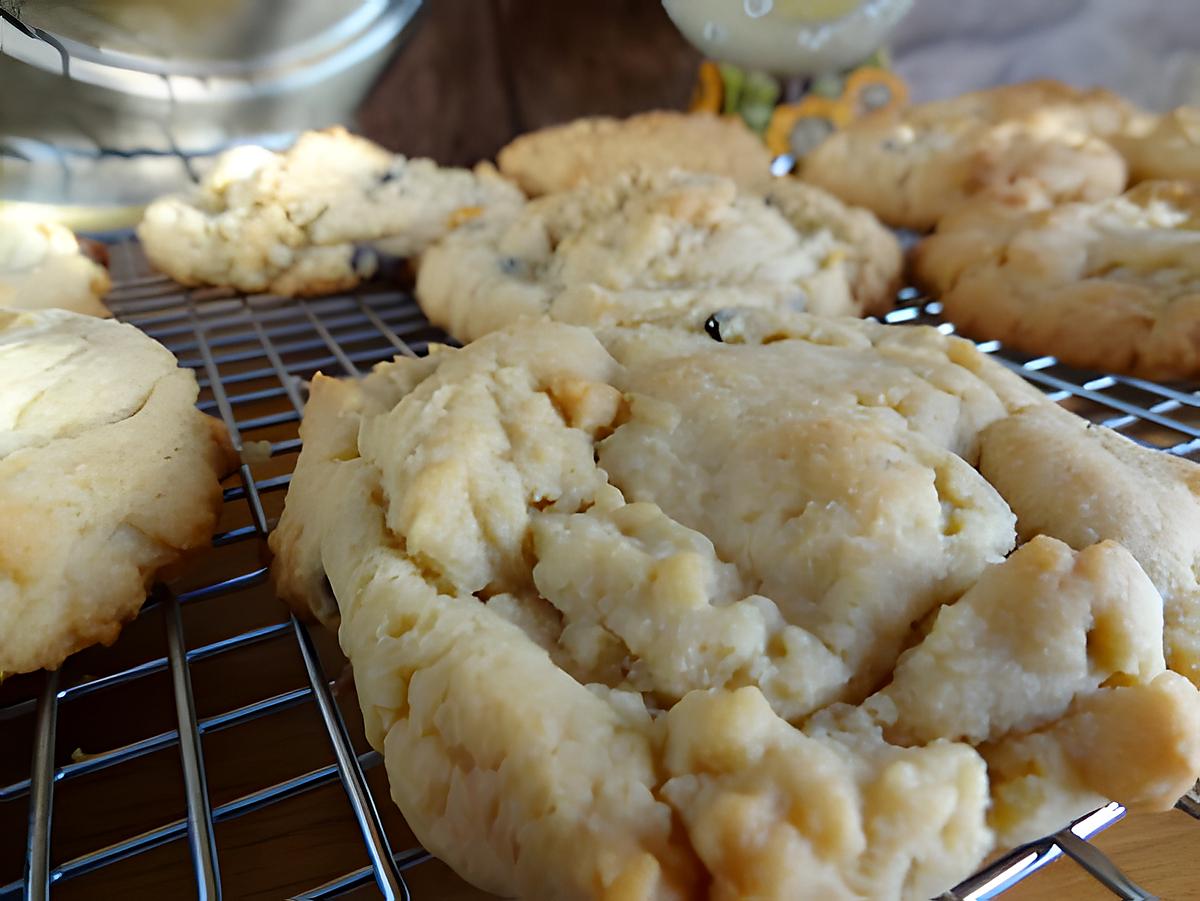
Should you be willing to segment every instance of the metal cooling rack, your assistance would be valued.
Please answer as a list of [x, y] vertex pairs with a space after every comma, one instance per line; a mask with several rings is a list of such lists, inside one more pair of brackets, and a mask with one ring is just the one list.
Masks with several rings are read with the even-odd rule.
[[[284, 816], [258, 847], [257, 865], [279, 879], [263, 897], [327, 898], [377, 889], [385, 898], [448, 897], [417, 889], [423, 873], [439, 866], [417, 845], [386, 796], [379, 755], [364, 745], [356, 708], [339, 681], [330, 680], [344, 662], [319, 629], [312, 633], [271, 598], [262, 547], [279, 509], [297, 452], [303, 384], [315, 371], [352, 376], [396, 354], [418, 355], [442, 336], [425, 321], [408, 293], [383, 286], [309, 301], [242, 295], [215, 289], [186, 290], [149, 270], [135, 243], [127, 241], [110, 248], [115, 288], [107, 300], [116, 315], [162, 342], [197, 373], [201, 387], [200, 408], [223, 419], [239, 448], [259, 442], [227, 486], [221, 529], [189, 580], [157, 591], [114, 648], [75, 655], [58, 671], [13, 678], [0, 689], [0, 731], [28, 735], [32, 753], [27, 775], [8, 782], [0, 765], [0, 833], [19, 843], [20, 823], [28, 822], [23, 860], [0, 858], [0, 897], [43, 899], [78, 886], [80, 897], [103, 896], [93, 880], [173, 849], [173, 864], [202, 899], [255, 895], [230, 882], [230, 848], [246, 849], [220, 836], [229, 823], [286, 809], [299, 798], [328, 789], [320, 809], [335, 808], [352, 823], [354, 853], [316, 876], [305, 875], [308, 855], [281, 857], [278, 844], [302, 829], [299, 820]], [[991, 342], [979, 345], [1077, 413], [1152, 447], [1183, 456], [1200, 455], [1200, 395], [1190, 388], [1067, 370], [1051, 358], [1016, 355]], [[1121, 899], [1151, 898], [1086, 840], [1124, 816], [1121, 806], [1112, 803], [1053, 836], [1013, 851], [943, 897], [944, 901], [979, 901], [994, 897], [1059, 857], [1069, 856]], [[314, 711], [321, 726], [300, 733], [320, 736], [324, 759], [283, 779], [277, 771], [232, 791], [212, 785], [215, 770], [204, 754], [219, 737], [257, 724], [277, 737], [289, 712]], [[103, 790], [121, 780], [122, 792], [140, 798], [136, 767], [164, 759], [183, 784], [176, 815], [149, 812], [150, 820], [117, 835], [100, 830], [92, 841], [59, 822], [64, 792], [90, 781]], [[63, 755], [70, 743], [62, 726], [80, 706], [158, 678], [164, 680], [163, 703], [134, 712], [136, 721], [167, 710], [165, 727], [96, 753]], [[213, 712], [205, 712], [195, 685], [208, 666], [249, 658], [246, 676], [229, 679], [237, 704], [222, 695]], [[939, 319], [940, 307], [909, 290], [886, 320], [892, 323], [928, 323], [948, 333], [953, 327]], [[271, 692], [249, 690], [272, 682], [268, 654], [288, 647], [300, 663], [297, 684]], [[142, 660], [122, 662], [119, 655], [143, 622], [156, 617], [162, 622]], [[231, 633], [192, 637], [223, 617], [232, 617]], [[77, 657], [100, 669], [115, 656], [119, 661], [100, 676], [74, 667]], [[266, 611], [264, 623], [245, 628], [246, 611]], [[459, 883], [454, 898], [484, 897]], [[6, 739], [5, 744], [24, 756], [28, 746]], [[1197, 817], [1196, 803], [1185, 798], [1180, 807]], [[87, 822], [108, 817], [101, 804]], [[377, 806], [371, 778], [385, 794]], [[248, 756], [250, 745], [236, 744], [238, 757]], [[283, 756], [294, 756], [299, 744], [288, 744]], [[303, 888], [278, 888], [308, 878]], [[135, 895], [121, 879], [122, 897]]]

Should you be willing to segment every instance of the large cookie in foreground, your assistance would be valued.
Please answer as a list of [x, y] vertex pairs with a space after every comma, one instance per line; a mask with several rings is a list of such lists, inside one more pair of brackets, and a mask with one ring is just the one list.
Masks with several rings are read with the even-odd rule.
[[179, 368], [169, 351], [131, 326], [60, 311], [24, 312], [0, 311], [0, 671], [10, 673], [57, 667], [68, 655], [94, 643], [112, 643], [124, 622], [136, 614], [156, 573], [209, 541], [222, 500], [219, 478], [235, 464], [224, 426], [194, 408], [198, 390], [193, 372]]
[[1014, 552], [1014, 511], [976, 467], [993, 427], [1051, 402], [963, 341], [926, 330], [810, 316], [721, 311], [705, 331], [649, 326], [598, 333], [546, 320], [500, 330], [464, 348], [379, 366], [362, 383], [316, 378], [302, 428], [305, 443], [272, 546], [280, 594], [338, 628], [353, 665], [369, 741], [384, 754], [393, 794], [420, 841], [476, 885], [501, 895], [534, 898], [797, 898], [929, 898], [967, 876], [991, 851], [1057, 828], [1110, 796], [1136, 809], [1167, 809], [1200, 772], [1200, 699], [1189, 681], [1163, 668], [1161, 596], [1131, 554], [1111, 541], [1076, 549], [1039, 535]]
[[468, 222], [424, 253], [418, 274], [416, 297], [430, 320], [464, 342], [525, 317], [543, 317], [593, 327], [682, 319], [698, 327], [711, 310], [713, 289], [736, 294], [739, 305], [803, 310], [830, 315], [862, 315], [890, 310], [903, 263], [896, 238], [865, 210], [849, 207], [821, 190], [789, 178], [766, 179], [754, 190], [743, 190], [727, 177], [679, 171], [627, 173], [532, 201], [515, 215]]

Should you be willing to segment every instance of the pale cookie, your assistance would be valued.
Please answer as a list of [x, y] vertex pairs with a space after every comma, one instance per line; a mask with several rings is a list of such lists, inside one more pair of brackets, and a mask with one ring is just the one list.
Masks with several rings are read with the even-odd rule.
[[1200, 182], [1200, 109], [1193, 107], [1180, 107], [1162, 116], [1147, 115], [1135, 117], [1127, 128], [1110, 139], [1127, 160], [1131, 181], [1155, 180], [1160, 179]]
[[349, 289], [374, 272], [380, 255], [413, 256], [465, 220], [519, 207], [524, 200], [518, 189], [485, 164], [472, 171], [439, 167], [433, 161], [396, 156], [368, 141], [337, 128], [303, 134], [291, 149], [281, 154], [248, 145], [225, 153], [201, 184], [189, 194], [164, 197], [150, 204], [137, 231], [151, 263], [180, 283], [229, 286], [245, 292], [271, 292], [283, 295], [307, 295]]
[[1043, 209], [1041, 203], [976, 201], [941, 221], [936, 233], [916, 249], [913, 265], [916, 278], [943, 302], [945, 316], [974, 338], [995, 339], [1029, 353], [1054, 355], [1067, 365], [1110, 372], [1127, 372], [1158, 379], [1200, 376], [1200, 184], [1145, 182], [1116, 198], [1090, 204], [1078, 203]]
[[223, 425], [196, 410], [197, 384], [192, 371], [178, 368], [171, 353], [133, 327], [56, 310], [20, 313], [0, 311], [0, 554], [0, 671], [10, 673], [57, 667], [70, 654], [89, 645], [114, 641], [123, 623], [137, 614], [154, 575], [209, 539], [223, 498], [219, 478], [233, 466], [233, 456]]
[[501, 150], [496, 160], [502, 173], [517, 182], [528, 195], [535, 196], [573, 188], [587, 181], [603, 181], [630, 169], [665, 170], [674, 168], [726, 176], [747, 187], [769, 176], [770, 156], [762, 141], [736, 116], [719, 117], [705, 113], [690, 114], [668, 111], [653, 111], [621, 120], [605, 117], [585, 118], [520, 136]]
[[0, 216], [0, 307], [29, 310], [59, 308], [98, 317], [107, 317], [112, 315], [100, 300], [112, 286], [107, 270], [83, 252], [74, 234], [63, 226], [50, 222], [33, 222], [22, 219]]
[[1105, 539], [1117, 540], [1132, 552], [1156, 585], [1164, 600], [1166, 657], [1170, 667], [1200, 685], [1200, 590], [1196, 562], [1200, 557], [1200, 473], [1191, 461], [1145, 449], [1109, 429], [1091, 426], [1055, 407], [1038, 406], [996, 424], [983, 431], [980, 471], [1002, 492], [1018, 517], [1018, 533], [1025, 538], [1035, 534], [1050, 534], [1077, 548]]
[[[705, 892], [724, 898], [925, 899], [954, 885], [1012, 837], [1061, 826], [1107, 796], [1147, 809], [1168, 808], [1200, 772], [1200, 697], [1188, 681], [1163, 672], [1161, 599], [1130, 553], [1111, 543], [1075, 552], [1052, 538], [1035, 539], [1014, 554], [1014, 514], [974, 466], [988, 427], [1050, 401], [965, 341], [935, 331], [805, 315], [720, 310], [705, 330], [678, 324], [598, 332], [550, 321], [523, 322], [456, 349], [380, 365], [361, 383], [316, 377], [301, 430], [304, 445], [272, 545], [280, 596], [335, 626], [353, 666], [369, 742], [384, 753], [393, 795], [420, 842], [479, 887], [506, 897], [684, 899]], [[1118, 736], [1121, 760], [1094, 749], [1121, 728], [1120, 710], [1144, 701], [1138, 728], [1169, 745], [1142, 748]], [[1030, 763], [1030, 747], [1045, 748], [1054, 768], [1044, 773]], [[1047, 628], [1016, 628], [1044, 615]]]
[[1054, 202], [1103, 199], [1119, 193], [1125, 187], [1126, 167], [1121, 155], [1100, 137], [1115, 133], [1132, 113], [1129, 105], [1105, 91], [1078, 91], [1055, 82], [1035, 82], [987, 90], [869, 116], [832, 135], [802, 161], [802, 177], [846, 201], [872, 210], [890, 225], [921, 230], [930, 229], [941, 217], [969, 197], [986, 190], [1035, 187]]
[[[974, 373], [987, 379], [1009, 413], [983, 428], [964, 455], [1001, 494], [1016, 515], [1019, 540], [1026, 541], [1044, 533], [1081, 550], [1100, 541], [1112, 540], [1124, 545], [1148, 574], [1164, 601], [1164, 642], [1168, 666], [1200, 687], [1200, 587], [1193, 561], [1200, 557], [1200, 469], [1191, 461], [1141, 446], [1110, 429], [1096, 427], [1050, 402], [1019, 378], [1001, 378], [990, 362], [971, 365]], [[708, 323], [709, 331], [733, 342], [772, 343], [795, 333], [796, 323], [787, 317], [733, 311], [716, 313]], [[885, 329], [894, 347], [918, 345], [922, 339], [901, 339], [907, 330]], [[963, 366], [970, 357], [961, 354], [962, 341], [945, 345]], [[922, 358], [909, 352], [906, 362], [915, 367]], [[836, 330], [838, 323], [824, 322], [822, 331]], [[927, 342], [921, 345], [925, 356], [934, 351]]]
[[[902, 656], [887, 687], [862, 705], [882, 724], [889, 742], [924, 745], [937, 739], [963, 740], [978, 746], [988, 763], [994, 804], [988, 818], [1004, 846], [1033, 840], [1115, 797], [1130, 809], [1166, 810], [1189, 788], [1200, 759], [1200, 709], [1194, 688], [1179, 674], [1164, 671], [1162, 601], [1150, 580], [1125, 549], [1112, 542], [1090, 545], [1077, 555], [1060, 542], [1038, 534], [1001, 565], [991, 569], [957, 602], [941, 609], [924, 641]], [[1138, 743], [1145, 751], [1132, 753], [1125, 739], [1135, 720], [1121, 711], [1138, 704], [1158, 705], [1163, 709], [1147, 711]]]
[[[830, 315], [861, 315], [890, 309], [902, 264], [897, 240], [866, 211], [850, 208], [821, 191], [793, 180], [767, 182], [764, 195], [742, 190], [725, 177], [676, 171], [630, 173], [530, 202], [516, 216], [469, 223], [435, 245], [421, 258], [416, 295], [429, 320], [466, 342], [523, 317], [541, 316], [587, 326], [628, 325], [677, 317], [690, 311], [697, 326], [714, 307], [728, 305], [794, 308]], [[726, 299], [713, 301], [714, 291]]]

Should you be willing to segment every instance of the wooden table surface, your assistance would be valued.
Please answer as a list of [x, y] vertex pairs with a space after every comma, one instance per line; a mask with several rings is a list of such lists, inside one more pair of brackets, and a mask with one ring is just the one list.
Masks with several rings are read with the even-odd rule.
[[428, 0], [422, 22], [374, 87], [359, 114], [359, 126], [366, 135], [401, 153], [429, 156], [445, 164], [468, 165], [493, 156], [503, 144], [524, 131], [588, 114], [626, 115], [651, 108], [685, 108], [690, 96], [700, 56], [675, 30], [657, 0], [572, 0], [571, 4], [548, 0]]
[[[1196, 859], [1200, 849], [1200, 823], [1178, 810], [1163, 814], [1129, 816], [1094, 838], [1092, 844], [1104, 851], [1136, 885], [1166, 901], [1189, 901], [1200, 898], [1200, 866]], [[1078, 864], [1063, 857], [1002, 896], [1013, 901], [1084, 901], [1112, 899], [1113, 895], [1092, 878]]]

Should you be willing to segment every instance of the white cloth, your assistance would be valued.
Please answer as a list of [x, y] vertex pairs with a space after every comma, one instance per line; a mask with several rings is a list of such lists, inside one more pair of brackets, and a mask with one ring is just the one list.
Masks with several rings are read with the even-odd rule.
[[908, 80], [916, 100], [938, 99], [997, 84], [1050, 76], [1080, 86], [1104, 86], [1152, 109], [1164, 110], [1182, 104], [1200, 104], [1200, 4], [1195, 0], [984, 0], [917, 0], [889, 42], [899, 72]]

